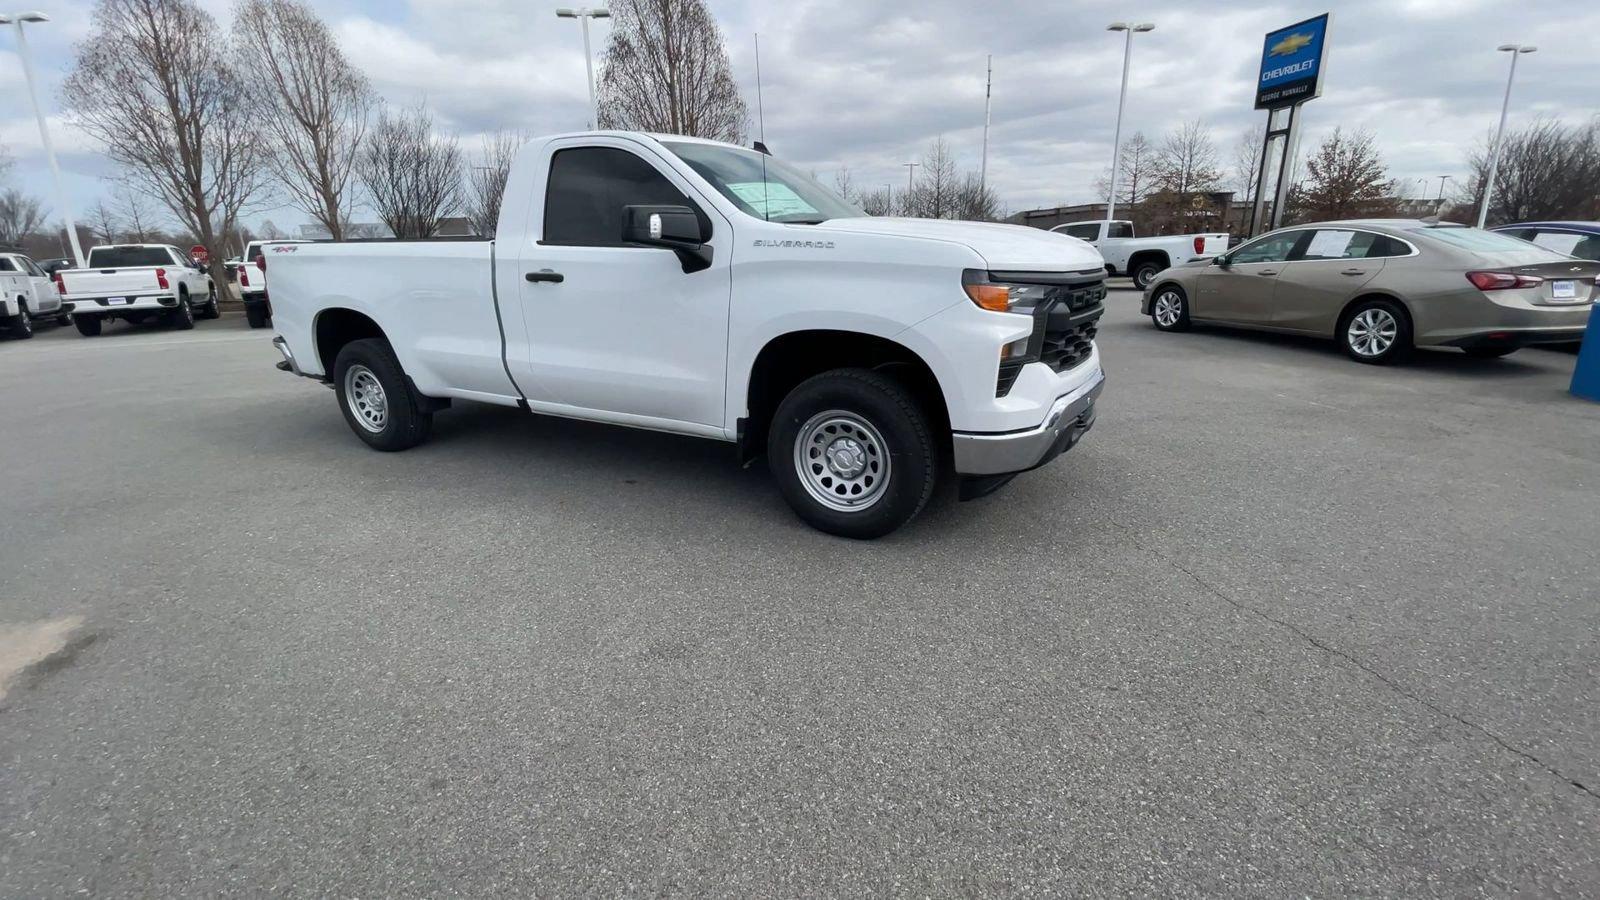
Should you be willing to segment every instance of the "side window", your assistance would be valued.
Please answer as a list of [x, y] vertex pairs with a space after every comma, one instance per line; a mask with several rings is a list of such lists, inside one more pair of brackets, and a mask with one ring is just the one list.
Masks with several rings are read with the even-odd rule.
[[1099, 223], [1081, 223], [1067, 226], [1061, 231], [1072, 237], [1087, 241], [1096, 241], [1099, 233]]
[[552, 159], [546, 196], [543, 244], [574, 246], [625, 246], [621, 240], [624, 206], [638, 204], [693, 205], [665, 176], [638, 156], [621, 149], [600, 147], [559, 150]]
[[1308, 261], [1366, 258], [1375, 242], [1381, 237], [1371, 232], [1342, 229], [1318, 229], [1313, 234], [1301, 258]]
[[1127, 222], [1115, 222], [1108, 227], [1107, 232], [1108, 237], [1115, 239], [1130, 238], [1134, 237], [1132, 224]]
[[192, 265], [191, 261], [175, 247], [169, 245], [167, 248], [172, 260], [175, 265], [187, 267]]
[[1229, 255], [1229, 262], [1234, 265], [1249, 263], [1284, 262], [1306, 232], [1300, 231], [1291, 231], [1269, 235], [1242, 247]]
[[1600, 261], [1600, 235], [1589, 235], [1577, 243], [1570, 252], [1571, 255], [1580, 259]]
[[1528, 239], [1538, 246], [1560, 253], [1570, 255], [1575, 255], [1574, 250], [1579, 242], [1583, 239], [1583, 235], [1568, 232], [1550, 231], [1537, 231]]
[[34, 261], [27, 257], [18, 255], [17, 260], [25, 271], [30, 275], [40, 277], [45, 277], [45, 273], [40, 269]]
[[0, 272], [15, 272], [19, 270], [17, 268], [10, 257], [0, 257]]
[[1367, 250], [1366, 258], [1381, 258], [1406, 256], [1411, 254], [1411, 248], [1403, 242], [1396, 239], [1380, 235]]

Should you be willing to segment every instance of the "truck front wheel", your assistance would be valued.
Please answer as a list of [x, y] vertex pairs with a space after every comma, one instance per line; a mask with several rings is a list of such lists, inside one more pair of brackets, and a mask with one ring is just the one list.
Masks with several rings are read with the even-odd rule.
[[334, 369], [334, 381], [341, 409], [347, 422], [359, 438], [378, 451], [396, 451], [408, 449], [423, 442], [431, 431], [432, 413], [424, 410], [392, 349], [385, 340], [373, 338], [351, 341], [338, 352]]
[[938, 472], [937, 453], [926, 412], [906, 386], [892, 378], [868, 369], [839, 369], [817, 375], [795, 387], [779, 405], [768, 435], [768, 462], [783, 497], [802, 520], [821, 531], [849, 538], [868, 539], [884, 536], [908, 522], [922, 509], [933, 492]]

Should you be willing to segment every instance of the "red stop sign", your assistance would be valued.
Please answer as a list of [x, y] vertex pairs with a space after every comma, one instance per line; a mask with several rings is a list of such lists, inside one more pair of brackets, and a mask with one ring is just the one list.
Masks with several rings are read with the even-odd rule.
[[198, 244], [191, 247], [191, 257], [198, 263], [207, 265], [209, 256], [207, 248], [203, 245]]

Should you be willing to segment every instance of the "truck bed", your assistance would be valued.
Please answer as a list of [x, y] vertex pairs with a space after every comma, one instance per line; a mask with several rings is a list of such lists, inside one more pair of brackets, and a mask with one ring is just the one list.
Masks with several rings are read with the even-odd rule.
[[[305, 348], [316, 348], [318, 330], [339, 327], [362, 316], [383, 322], [403, 366], [422, 394], [515, 405], [521, 397], [506, 371], [500, 314], [494, 294], [494, 241], [376, 241], [276, 245], [264, 256], [270, 277], [274, 328], [297, 350], [302, 374], [333, 378], [333, 361]], [[523, 328], [520, 314], [507, 315], [504, 328]]]

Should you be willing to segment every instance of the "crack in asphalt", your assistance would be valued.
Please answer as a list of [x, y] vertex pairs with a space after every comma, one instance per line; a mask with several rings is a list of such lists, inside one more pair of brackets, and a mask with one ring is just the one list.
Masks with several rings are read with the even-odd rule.
[[1239, 611], [1254, 615], [1288, 631], [1322, 652], [1344, 660], [1398, 694], [1433, 712], [1482, 735], [1509, 752], [1544, 769], [1549, 773], [1592, 799], [1600, 800], [1600, 792], [1569, 776], [1536, 755], [1514, 745], [1486, 727], [1438, 705], [1348, 652], [1325, 642], [1301, 627], [1271, 614], [1262, 609], [1234, 598], [1167, 555], [1138, 541], [1129, 527], [1114, 520], [1108, 520], [1127, 535], [1134, 546], [1182, 573], [1206, 591]]

